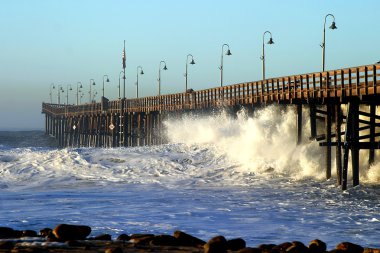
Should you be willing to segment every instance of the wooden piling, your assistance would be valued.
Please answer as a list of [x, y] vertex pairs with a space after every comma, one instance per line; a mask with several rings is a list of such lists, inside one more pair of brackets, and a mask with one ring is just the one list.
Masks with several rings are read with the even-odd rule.
[[302, 122], [302, 104], [297, 104], [297, 145], [300, 145], [302, 142], [302, 127], [303, 129]]
[[336, 149], [336, 164], [337, 180], [337, 184], [340, 185], [342, 184], [342, 161], [341, 142], [341, 116], [341, 106], [339, 102], [335, 105], [335, 122], [336, 144], [337, 142]]
[[331, 177], [331, 165], [332, 167], [331, 160], [331, 134], [332, 124], [331, 120], [332, 116], [332, 111], [331, 107], [333, 107], [329, 104], [327, 104], [326, 107], [327, 113], [325, 117], [325, 123], [326, 143], [326, 179], [330, 179]]

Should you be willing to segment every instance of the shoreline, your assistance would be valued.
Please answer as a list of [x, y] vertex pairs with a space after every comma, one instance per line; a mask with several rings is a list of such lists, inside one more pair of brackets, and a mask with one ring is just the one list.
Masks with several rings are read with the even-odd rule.
[[359, 245], [348, 242], [344, 242], [340, 243], [333, 248], [322, 241], [317, 239], [313, 240], [307, 244], [297, 241], [291, 241], [278, 244], [267, 244], [263, 242], [259, 245], [246, 245], [244, 238], [235, 238], [227, 240], [223, 235], [216, 236], [206, 241], [181, 231], [175, 231], [173, 235], [165, 234], [156, 235], [154, 234], [121, 234], [117, 238], [113, 238], [108, 234], [102, 234], [94, 237], [90, 236], [92, 230], [90, 226], [79, 225], [59, 224], [54, 229], [48, 228], [43, 228], [38, 232], [31, 230], [26, 230], [22, 231], [13, 229], [8, 227], [0, 227], [0, 253], [5, 252], [58, 252], [62, 253], [67, 252], [104, 252], [108, 253], [133, 252], [173, 252], [184, 253], [191, 252], [195, 253], [199, 252], [212, 253], [237, 252], [242, 253], [318, 253], [330, 252], [339, 253], [380, 253], [380, 248], [368, 248], [363, 245]]

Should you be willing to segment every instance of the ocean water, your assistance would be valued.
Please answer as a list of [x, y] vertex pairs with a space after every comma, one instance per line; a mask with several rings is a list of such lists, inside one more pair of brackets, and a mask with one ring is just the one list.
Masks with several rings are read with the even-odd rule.
[[307, 243], [317, 238], [327, 242], [329, 250], [342, 241], [350, 241], [368, 247], [380, 247], [380, 166], [378, 162], [370, 168], [365, 167], [366, 153], [361, 151], [363, 164], [361, 174], [361, 185], [343, 192], [336, 184], [336, 179], [324, 180], [324, 150], [315, 142], [308, 140], [308, 122], [305, 116], [304, 144], [296, 147], [295, 140], [296, 119], [293, 107], [282, 109], [270, 106], [249, 117], [243, 112], [233, 119], [224, 112], [209, 116], [187, 116], [182, 119], [169, 119], [165, 124], [169, 143], [165, 145], [109, 149], [89, 148], [73, 148], [57, 149], [53, 140], [41, 131], [19, 132], [0, 132], [0, 226], [7, 226], [17, 229], [30, 229], [37, 230], [63, 223], [90, 225], [94, 236], [109, 232], [114, 238], [121, 233], [162, 233], [171, 234], [176, 230], [182, 230], [206, 240], [216, 235], [223, 235], [228, 239], [241, 237], [252, 247], [265, 243], [279, 243], [296, 240]]

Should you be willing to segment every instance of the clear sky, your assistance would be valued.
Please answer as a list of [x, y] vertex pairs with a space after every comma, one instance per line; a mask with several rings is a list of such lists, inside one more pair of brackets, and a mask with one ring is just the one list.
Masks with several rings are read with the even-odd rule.
[[[66, 86], [70, 83], [75, 90], [77, 82], [83, 82], [85, 95], [82, 102], [87, 102], [91, 77], [96, 81], [97, 100], [101, 95], [103, 75], [107, 74], [110, 79], [105, 88], [105, 96], [113, 100], [118, 96], [119, 73], [122, 69], [122, 58], [123, 40], [126, 40], [126, 74], [127, 98], [135, 97], [136, 67], [142, 65], [145, 74], [139, 77], [140, 96], [156, 95], [159, 61], [166, 61], [168, 70], [162, 72], [162, 94], [183, 92], [185, 84], [184, 74], [187, 54], [192, 53], [196, 65], [189, 65], [189, 86], [196, 90], [219, 86], [220, 75], [219, 71], [221, 48], [224, 43], [229, 44], [232, 55], [224, 57], [224, 85], [242, 82], [260, 80], [262, 71], [260, 56], [262, 48], [263, 33], [268, 30], [272, 33], [275, 45], [266, 45], [266, 77], [272, 77], [321, 71], [321, 46], [324, 18], [329, 13], [334, 15], [338, 29], [326, 31], [326, 69], [331, 69], [371, 64], [380, 60], [380, 28], [379, 24], [380, 0], [355, 0], [237, 0], [233, 1], [195, 0], [188, 1], [168, 0], [102, 0], [66, 0], [62, 1], [46, 0], [0, 0], [0, 130], [44, 129], [44, 118], [41, 112], [41, 102], [50, 102], [49, 91], [50, 84]], [[69, 95], [69, 103], [75, 103], [76, 91]], [[53, 102], [57, 103], [57, 92], [53, 89]], [[332, 20], [328, 18], [326, 26], [330, 26]]]

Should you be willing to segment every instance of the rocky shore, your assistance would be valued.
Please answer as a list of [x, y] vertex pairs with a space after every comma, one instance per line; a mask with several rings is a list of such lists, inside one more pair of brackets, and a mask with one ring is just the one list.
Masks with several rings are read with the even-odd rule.
[[21, 231], [6, 227], [0, 227], [0, 253], [5, 252], [10, 252], [15, 253], [20, 252], [54, 252], [58, 253], [73, 252], [84, 252], [93, 253], [103, 252], [107, 253], [158, 252], [183, 253], [223, 253], [227, 252], [250, 253], [322, 253], [326, 252], [337, 253], [380, 253], [380, 249], [366, 248], [362, 246], [348, 242], [343, 242], [335, 246], [335, 248], [328, 250], [327, 244], [317, 239], [307, 244], [296, 241], [282, 243], [278, 245], [270, 244], [263, 244], [255, 246], [248, 246], [242, 237], [228, 240], [222, 235], [211, 238], [207, 242], [181, 231], [175, 231], [173, 235], [135, 234], [130, 235], [122, 234], [113, 240], [109, 234], [100, 235], [93, 237], [89, 237], [91, 233], [91, 227], [65, 224], [59, 224], [54, 229], [48, 228], [41, 229], [38, 234], [36, 231], [29, 230]]

